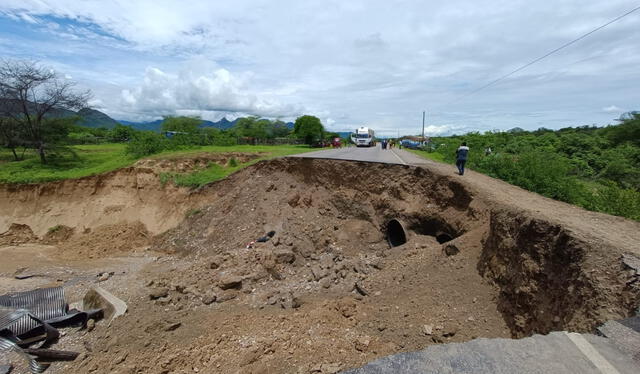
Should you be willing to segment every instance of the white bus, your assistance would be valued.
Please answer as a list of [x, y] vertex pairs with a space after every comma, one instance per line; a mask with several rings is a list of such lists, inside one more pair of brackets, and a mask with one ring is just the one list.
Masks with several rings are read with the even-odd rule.
[[365, 127], [361, 127], [357, 129], [351, 135], [351, 139], [354, 144], [359, 147], [362, 146], [368, 147], [375, 146], [374, 132], [371, 128]]

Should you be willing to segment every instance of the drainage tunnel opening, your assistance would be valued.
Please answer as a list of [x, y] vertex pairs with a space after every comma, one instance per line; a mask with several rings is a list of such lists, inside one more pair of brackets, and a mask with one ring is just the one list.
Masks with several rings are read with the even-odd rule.
[[459, 236], [460, 234], [457, 230], [444, 220], [442, 218], [431, 216], [427, 217], [417, 216], [410, 219], [408, 229], [419, 235], [422, 235], [434, 237], [441, 245], [452, 240]]
[[388, 222], [387, 227], [387, 239], [391, 247], [399, 246], [406, 243], [407, 239], [406, 234], [402, 225], [398, 220], [393, 219]]
[[439, 244], [443, 244], [449, 241], [453, 240], [453, 237], [450, 235], [446, 233], [438, 233], [440, 234], [436, 235], [436, 240], [437, 240]]

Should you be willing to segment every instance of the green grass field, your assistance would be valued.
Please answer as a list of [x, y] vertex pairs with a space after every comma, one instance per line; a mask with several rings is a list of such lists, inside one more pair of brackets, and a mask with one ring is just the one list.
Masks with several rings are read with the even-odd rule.
[[268, 155], [255, 159], [245, 163], [239, 163], [235, 166], [228, 165], [223, 167], [217, 164], [211, 164], [208, 168], [190, 173], [164, 173], [160, 175], [161, 181], [163, 183], [171, 182], [179, 186], [196, 188], [211, 182], [222, 179], [235, 172], [241, 169], [263, 160], [277, 157], [318, 150], [304, 146], [295, 146], [291, 145], [273, 146], [252, 146], [244, 145], [242, 146], [208, 146], [181, 152], [167, 152], [152, 156], [152, 158], [169, 158], [178, 156], [181, 157], [192, 154], [198, 154], [204, 152], [234, 152], [257, 153], [268, 153]]
[[[14, 161], [10, 151], [0, 148], [0, 183], [38, 183], [58, 180], [78, 178], [107, 172], [132, 165], [138, 159], [124, 154], [125, 144], [101, 144], [99, 145], [80, 145], [69, 147], [76, 155], [66, 154], [62, 157], [51, 158], [49, 164], [45, 165], [41, 164], [38, 157], [31, 151], [25, 152], [25, 159], [21, 161]], [[315, 150], [306, 146], [291, 145], [273, 146], [259, 146], [242, 145], [238, 146], [211, 146], [193, 147], [185, 150], [165, 152], [151, 156], [151, 158], [166, 158], [179, 157], [206, 152], [219, 153], [231, 152], [268, 153], [265, 157], [232, 167], [222, 167], [214, 165], [204, 170], [189, 174], [175, 175], [171, 176], [175, 183], [179, 185], [195, 187], [224, 177], [259, 160], [306, 152]]]

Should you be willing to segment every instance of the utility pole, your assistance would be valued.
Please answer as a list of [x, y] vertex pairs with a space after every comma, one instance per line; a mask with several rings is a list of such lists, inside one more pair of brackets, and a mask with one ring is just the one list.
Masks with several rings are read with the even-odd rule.
[[425, 121], [426, 111], [423, 111], [423, 115], [422, 128], [422, 144], [424, 144], [424, 131]]

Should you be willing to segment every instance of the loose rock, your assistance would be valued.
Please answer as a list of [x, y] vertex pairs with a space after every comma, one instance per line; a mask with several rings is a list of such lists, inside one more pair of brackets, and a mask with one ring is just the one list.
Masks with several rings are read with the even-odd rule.
[[242, 277], [235, 275], [227, 275], [220, 278], [218, 285], [221, 289], [225, 290], [230, 289], [241, 289], [242, 287], [242, 281], [243, 281]]
[[457, 254], [461, 251], [460, 250], [455, 244], [447, 244], [443, 249], [446, 255], [448, 256], [452, 256]]
[[423, 325], [423, 333], [428, 336], [433, 334], [433, 325]]
[[209, 292], [210, 293], [205, 294], [202, 299], [203, 304], [207, 305], [211, 304], [216, 301], [217, 297], [218, 296], [213, 293]]
[[169, 292], [168, 288], [164, 287], [162, 288], [157, 288], [151, 291], [149, 295], [149, 297], [151, 300], [155, 300], [167, 296]]

